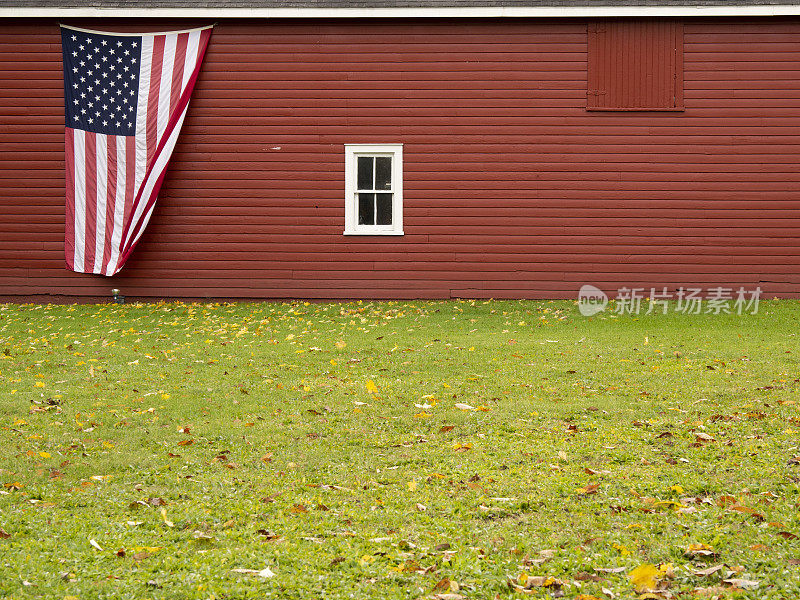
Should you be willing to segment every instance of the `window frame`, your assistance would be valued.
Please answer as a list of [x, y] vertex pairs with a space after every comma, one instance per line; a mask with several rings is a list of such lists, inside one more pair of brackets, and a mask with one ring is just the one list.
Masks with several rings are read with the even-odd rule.
[[[403, 144], [345, 144], [345, 226], [343, 235], [370, 235], [393, 236], [404, 235], [403, 224]], [[392, 158], [391, 172], [392, 176], [392, 225], [358, 225], [357, 170], [357, 156], [380, 156]]]

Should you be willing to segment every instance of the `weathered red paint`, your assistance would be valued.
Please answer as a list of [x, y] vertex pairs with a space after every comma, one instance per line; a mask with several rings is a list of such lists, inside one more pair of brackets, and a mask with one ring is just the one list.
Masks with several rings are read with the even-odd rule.
[[588, 23], [587, 92], [587, 108], [594, 110], [681, 110], [683, 106], [683, 21], [675, 19], [602, 19]]
[[[6, 20], [0, 27], [0, 295], [106, 296], [113, 286], [129, 296], [164, 297], [573, 297], [584, 282], [612, 291], [622, 286], [761, 286], [767, 295], [800, 296], [800, 172], [800, 19], [687, 20], [684, 29], [684, 112], [587, 112], [587, 21], [579, 20], [223, 21], [217, 26], [155, 214], [130, 263], [114, 278], [71, 273], [64, 268], [64, 140], [60, 45], [56, 23]], [[404, 143], [405, 237], [344, 237], [344, 143]], [[121, 30], [186, 28], [200, 23], [181, 21], [113, 22], [76, 21], [77, 26]]]

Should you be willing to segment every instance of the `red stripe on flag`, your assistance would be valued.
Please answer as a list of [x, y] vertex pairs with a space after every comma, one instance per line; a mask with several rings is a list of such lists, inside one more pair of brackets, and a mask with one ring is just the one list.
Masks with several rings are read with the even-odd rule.
[[74, 256], [75, 240], [74, 236], [75, 220], [75, 184], [74, 161], [74, 130], [70, 127], [66, 128], [65, 142], [66, 181], [65, 240], [65, 258], [68, 268], [74, 271]]
[[102, 258], [102, 265], [101, 272], [105, 273], [111, 252], [111, 239], [113, 231], [115, 206], [117, 193], [117, 136], [110, 134], [107, 138], [107, 182], [106, 213], [104, 217], [105, 226], [104, 246]]
[[96, 134], [91, 132], [85, 132], [86, 147], [85, 156], [86, 172], [86, 191], [84, 257], [84, 264], [81, 269], [85, 272], [93, 270], [96, 241], [97, 184], [96, 141]]
[[159, 100], [159, 94], [166, 36], [154, 36], [150, 78], [150, 87], [147, 102], [146, 143], [147, 147], [146, 164], [150, 165], [158, 143], [157, 121]]
[[190, 33], [183, 33], [177, 36], [175, 55], [173, 64], [172, 85], [170, 99], [170, 115], [174, 114], [181, 92], [183, 75], [186, 58], [186, 52]]

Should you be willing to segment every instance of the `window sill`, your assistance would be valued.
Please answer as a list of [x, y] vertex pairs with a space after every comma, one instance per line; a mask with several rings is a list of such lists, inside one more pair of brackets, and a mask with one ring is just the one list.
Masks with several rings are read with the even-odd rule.
[[351, 236], [400, 236], [404, 235], [404, 231], [344, 231], [342, 235]]

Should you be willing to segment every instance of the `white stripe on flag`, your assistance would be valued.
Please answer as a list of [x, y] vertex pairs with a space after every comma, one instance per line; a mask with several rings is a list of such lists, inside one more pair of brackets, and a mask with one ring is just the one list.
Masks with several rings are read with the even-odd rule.
[[95, 236], [95, 251], [94, 256], [89, 259], [93, 260], [92, 273], [100, 273], [102, 264], [103, 254], [105, 244], [107, 188], [108, 165], [107, 154], [107, 147], [108, 139], [107, 135], [96, 134], [96, 167], [97, 171], [96, 186]]
[[74, 180], [75, 184], [74, 219], [74, 266], [76, 270], [84, 271], [85, 220], [86, 204], [85, 132], [77, 129], [74, 132]]
[[173, 71], [176, 49], [177, 35], [167, 35], [165, 41], [161, 73], [161, 78], [159, 88], [157, 119], [157, 140], [161, 139], [168, 123], [170, 108], [170, 102], [172, 87]]
[[148, 101], [150, 90], [150, 82], [152, 65], [154, 37], [150, 36], [143, 36], [140, 65], [138, 98], [136, 112], [136, 155], [137, 159], [134, 182], [134, 190], [138, 190], [145, 174], [147, 150], [147, 129]]
[[181, 86], [181, 95], [185, 90], [186, 88], [196, 65], [200, 39], [201, 35], [201, 31], [194, 31], [190, 33], [187, 43]]
[[114, 204], [113, 227], [111, 241], [111, 252], [105, 275], [113, 275], [116, 269], [119, 256], [119, 245], [122, 232], [125, 202], [126, 180], [126, 142], [125, 137], [116, 135], [117, 171], [116, 190]]

